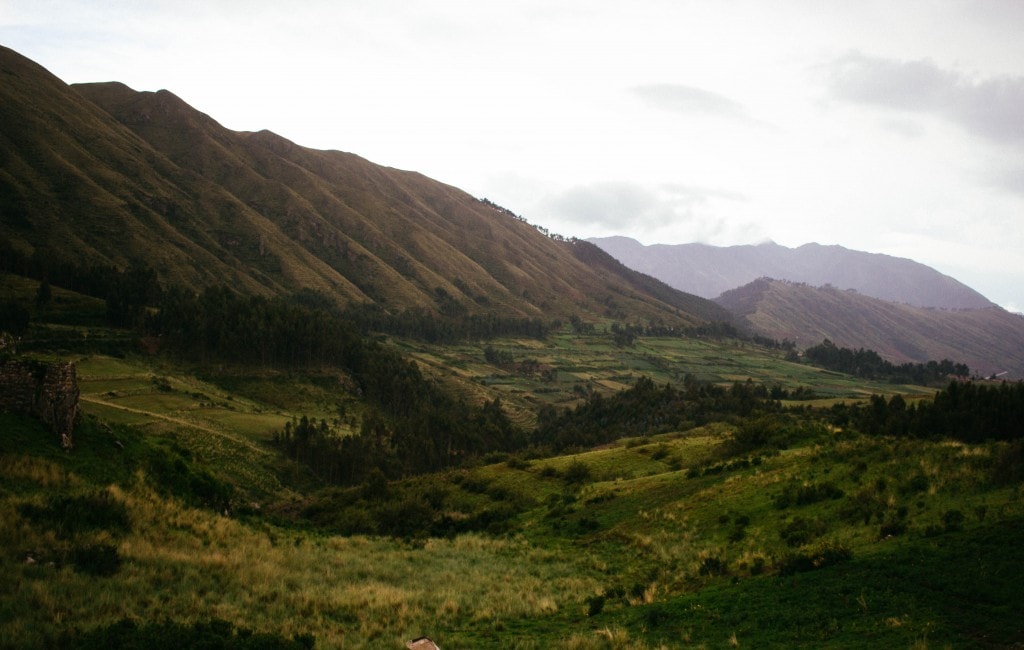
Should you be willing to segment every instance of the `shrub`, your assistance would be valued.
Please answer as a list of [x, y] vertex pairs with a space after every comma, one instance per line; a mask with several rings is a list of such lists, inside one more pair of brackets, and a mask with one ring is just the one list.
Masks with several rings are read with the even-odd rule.
[[728, 566], [727, 562], [716, 556], [710, 556], [701, 561], [698, 573], [703, 576], [722, 576], [728, 574]]
[[826, 525], [818, 519], [805, 519], [801, 517], [797, 517], [790, 522], [780, 531], [780, 535], [789, 547], [797, 547], [802, 546], [825, 533], [826, 529]]
[[847, 523], [853, 523], [857, 521], [862, 521], [864, 525], [870, 524], [871, 518], [883, 505], [882, 499], [877, 491], [870, 487], [862, 489], [847, 499], [839, 510], [840, 517]]
[[579, 484], [588, 481], [591, 476], [591, 472], [588, 466], [584, 463], [575, 459], [566, 469], [563, 473], [562, 478], [568, 484]]
[[203, 648], [227, 650], [301, 650], [314, 648], [315, 640], [312, 635], [295, 635], [291, 640], [275, 635], [259, 633], [243, 628], [235, 628], [226, 621], [216, 619], [209, 622], [189, 625], [167, 621], [140, 626], [132, 620], [124, 619], [119, 622], [83, 633], [65, 633], [58, 643], [58, 647], [75, 648], [82, 650], [95, 650], [113, 648], [149, 648], [160, 649], [183, 648]]
[[906, 531], [906, 524], [902, 521], [885, 521], [880, 528], [880, 538], [895, 537], [904, 534]]
[[434, 513], [426, 502], [417, 496], [410, 495], [400, 500], [383, 504], [376, 513], [378, 530], [382, 534], [404, 537], [419, 537], [427, 535], [431, 527]]
[[1024, 440], [1018, 439], [998, 448], [992, 467], [991, 481], [997, 486], [1010, 485], [1024, 481]]
[[734, 441], [740, 449], [747, 450], [770, 446], [785, 446], [786, 432], [784, 425], [778, 418], [766, 415], [755, 418], [748, 419], [741, 424], [733, 434]]
[[553, 466], [547, 465], [542, 468], [539, 473], [541, 477], [548, 478], [554, 478], [558, 477], [558, 472]]
[[95, 544], [71, 549], [70, 559], [76, 571], [95, 576], [110, 576], [115, 574], [120, 568], [122, 561], [115, 546], [108, 544]]
[[845, 495], [843, 491], [830, 482], [817, 484], [813, 483], [805, 484], [791, 483], [784, 488], [782, 493], [774, 497], [775, 508], [784, 509], [791, 505], [803, 506], [826, 500], [840, 499]]
[[759, 575], [764, 572], [765, 564], [765, 558], [760, 556], [755, 556], [749, 568], [750, 575], [754, 576]]
[[59, 495], [50, 497], [46, 505], [24, 504], [20, 509], [21, 514], [32, 522], [52, 529], [58, 536], [66, 539], [81, 533], [102, 530], [113, 532], [129, 532], [130, 524], [126, 506], [104, 490], [99, 490], [89, 494], [77, 496]]
[[954, 532], [962, 529], [965, 518], [964, 514], [958, 510], [947, 510], [942, 516], [943, 526], [947, 532]]
[[596, 616], [602, 612], [605, 604], [605, 596], [603, 595], [589, 596], [586, 601], [588, 606], [588, 617], [592, 617]]
[[511, 469], [522, 470], [527, 470], [532, 466], [528, 461], [518, 457], [510, 457], [506, 462], [506, 466]]
[[929, 482], [927, 477], [920, 473], [916, 473], [905, 482], [900, 491], [906, 494], [914, 494], [926, 492], [929, 487]]
[[600, 528], [600, 524], [593, 516], [584, 515], [579, 518], [576, 523], [578, 529], [580, 533], [586, 533], [595, 531]]
[[852, 551], [844, 545], [832, 542], [823, 545], [811, 551], [803, 553], [790, 553], [783, 558], [778, 566], [780, 575], [788, 575], [820, 569], [847, 561], [852, 559]]

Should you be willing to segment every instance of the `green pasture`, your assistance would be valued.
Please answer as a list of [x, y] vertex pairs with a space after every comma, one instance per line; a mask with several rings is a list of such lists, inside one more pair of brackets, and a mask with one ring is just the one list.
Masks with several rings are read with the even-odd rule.
[[[829, 406], [836, 403], [866, 400], [872, 394], [901, 394], [909, 400], [930, 397], [934, 391], [924, 387], [872, 382], [786, 360], [783, 353], [746, 342], [672, 337], [640, 337], [632, 347], [616, 347], [605, 333], [580, 335], [563, 331], [543, 340], [501, 339], [471, 344], [433, 345], [407, 340], [393, 340], [393, 344], [418, 363], [424, 372], [436, 378], [473, 403], [500, 397], [514, 422], [532, 427], [537, 409], [544, 404], [572, 408], [590, 392], [609, 394], [629, 387], [642, 375], [662, 384], [681, 385], [689, 379], [725, 384], [750, 380], [770, 387], [776, 385], [792, 390], [802, 387], [813, 390], [818, 397], [808, 402], [786, 402], [795, 405]], [[493, 366], [485, 361], [484, 350], [487, 345], [515, 360], [511, 366]]]

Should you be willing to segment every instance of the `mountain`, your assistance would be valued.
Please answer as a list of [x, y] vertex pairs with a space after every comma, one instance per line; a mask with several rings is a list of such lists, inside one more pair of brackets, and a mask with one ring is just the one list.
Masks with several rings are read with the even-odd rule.
[[396, 312], [411, 308], [516, 317], [565, 317], [575, 314], [662, 321], [685, 325], [732, 318], [728, 312], [710, 301], [677, 291], [625, 268], [588, 242], [549, 238], [508, 211], [423, 175], [376, 165], [350, 153], [306, 149], [268, 131], [235, 133], [167, 91], [137, 92], [118, 82], [68, 86], [37, 64], [6, 48], [0, 50], [0, 241], [24, 255], [120, 267], [141, 263], [156, 270], [162, 282], [196, 288], [225, 284], [250, 295], [285, 295], [304, 288], [322, 292], [340, 305], [368, 303]]
[[851, 250], [840, 246], [811, 243], [793, 249], [773, 243], [724, 247], [696, 243], [677, 245], [644, 245], [627, 237], [590, 238], [589, 240], [629, 267], [657, 278], [679, 290], [711, 298], [761, 277], [769, 277], [820, 286], [830, 284], [841, 289], [853, 289], [862, 294], [892, 302], [947, 309], [984, 309], [994, 305], [984, 296], [954, 279], [927, 266], [908, 259]]
[[803, 284], [763, 278], [720, 295], [717, 302], [744, 318], [751, 328], [761, 334], [779, 340], [788, 339], [803, 348], [820, 343], [827, 337], [840, 347], [873, 349], [888, 360], [898, 363], [948, 359], [969, 365], [973, 372], [985, 375], [1006, 372], [1013, 378], [1024, 378], [1024, 316], [1011, 313], [997, 306], [968, 310], [941, 310], [887, 302], [852, 291], [830, 287], [816, 288]]

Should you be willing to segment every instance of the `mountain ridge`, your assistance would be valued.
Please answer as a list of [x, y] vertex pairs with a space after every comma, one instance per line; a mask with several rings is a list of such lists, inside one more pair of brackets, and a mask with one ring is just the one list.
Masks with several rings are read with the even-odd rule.
[[808, 243], [792, 249], [772, 242], [762, 244], [721, 247], [698, 243], [673, 245], [663, 244], [644, 245], [628, 236], [589, 239], [631, 268], [653, 276], [680, 290], [711, 299], [763, 276], [820, 286], [830, 284], [843, 289], [854, 289], [863, 294], [891, 302], [948, 309], [975, 309], [991, 307], [993, 303], [972, 288], [919, 262], [883, 254], [858, 251], [835, 245]]
[[195, 288], [223, 284], [252, 295], [282, 295], [304, 288], [322, 292], [340, 305], [371, 304], [392, 312], [414, 309], [532, 318], [576, 315], [668, 321], [681, 326], [730, 319], [732, 314], [710, 301], [680, 292], [618, 265], [596, 264], [588, 242], [548, 237], [529, 224], [484, 201], [418, 173], [379, 166], [349, 152], [309, 150], [268, 131], [235, 133], [168, 91], [138, 92], [117, 81], [69, 86], [11, 49], [0, 48], [0, 112], [7, 126], [0, 136], [0, 235], [16, 250], [89, 264], [154, 267], [163, 282]]
[[767, 278], [762, 278], [723, 294], [716, 301], [743, 318], [754, 331], [777, 340], [789, 339], [801, 349], [818, 344], [827, 338], [840, 347], [871, 349], [895, 363], [936, 361], [944, 359], [967, 364], [974, 373], [985, 376], [1006, 372], [1013, 378], [1024, 378], [1024, 316], [1013, 314], [995, 305], [981, 309], [948, 310], [893, 303], [835, 287], [813, 287], [807, 284]]

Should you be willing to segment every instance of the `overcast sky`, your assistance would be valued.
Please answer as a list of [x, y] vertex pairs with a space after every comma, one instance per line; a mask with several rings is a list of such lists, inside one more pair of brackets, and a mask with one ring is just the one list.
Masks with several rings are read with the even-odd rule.
[[0, 42], [34, 60], [68, 83], [119, 80], [138, 90], [168, 89], [232, 130], [271, 130], [308, 147], [349, 151], [380, 164], [414, 170], [501, 204], [532, 222], [567, 236], [630, 235], [645, 243], [747, 244], [770, 240], [792, 247], [811, 241], [916, 259], [961, 280], [1007, 308], [1024, 311], [1024, 0], [801, 0], [779, 1], [585, 0], [460, 1], [324, 0], [87, 1], [0, 0]]

